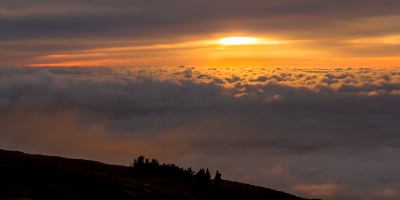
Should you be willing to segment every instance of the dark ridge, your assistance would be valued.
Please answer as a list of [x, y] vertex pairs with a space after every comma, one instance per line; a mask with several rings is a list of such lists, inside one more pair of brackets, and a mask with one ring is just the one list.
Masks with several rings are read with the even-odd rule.
[[34, 155], [26, 154], [21, 152], [0, 150], [0, 199], [258, 199], [281, 200], [305, 200], [305, 199], [279, 191], [221, 179], [221, 173], [216, 174], [216, 179], [212, 179], [209, 172], [203, 168], [196, 173], [189, 168], [185, 169], [172, 164], [160, 164], [155, 160], [150, 161], [141, 156], [133, 162], [130, 167], [106, 164], [98, 162], [78, 159], [72, 159], [52, 156]]

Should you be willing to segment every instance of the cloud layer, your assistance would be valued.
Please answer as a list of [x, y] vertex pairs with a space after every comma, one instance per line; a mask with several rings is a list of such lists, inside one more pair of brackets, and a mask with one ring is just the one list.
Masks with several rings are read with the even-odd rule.
[[107, 162], [126, 165], [139, 155], [158, 158], [163, 162], [175, 162], [181, 165], [197, 168], [205, 166], [222, 171], [224, 178], [247, 182], [290, 192], [302, 196], [329, 199], [398, 199], [400, 190], [399, 170], [400, 118], [400, 71], [393, 69], [362, 68], [358, 69], [326, 68], [281, 69], [251, 68], [199, 68], [182, 66], [174, 68], [143, 67], [139, 68], [96, 68], [64, 67], [56, 68], [36, 67], [0, 67], [0, 144], [1, 148], [48, 154], [94, 159]]

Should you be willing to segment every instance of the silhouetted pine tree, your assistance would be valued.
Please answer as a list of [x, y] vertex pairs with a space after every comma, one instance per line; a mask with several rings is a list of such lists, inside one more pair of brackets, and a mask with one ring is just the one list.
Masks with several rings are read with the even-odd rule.
[[200, 170], [196, 173], [194, 178], [197, 180], [201, 180], [204, 173], [204, 171], [201, 167], [201, 169], [198, 169]]
[[207, 181], [208, 179], [207, 180], [206, 170], [203, 168], [201, 168], [196, 174], [194, 178], [196, 179], [194, 180], [201, 181]]
[[221, 175], [218, 171], [217, 169], [216, 174], [214, 180], [218, 180], [216, 181], [222, 180], [221, 177]]
[[209, 172], [208, 168], [207, 168], [205, 176], [205, 178], [208, 182], [211, 178], [211, 176]]

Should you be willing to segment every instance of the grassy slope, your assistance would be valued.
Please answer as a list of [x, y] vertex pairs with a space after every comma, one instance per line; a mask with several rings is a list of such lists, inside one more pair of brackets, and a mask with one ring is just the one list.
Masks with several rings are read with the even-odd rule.
[[137, 178], [130, 175], [128, 167], [104, 164], [99, 162], [50, 156], [32, 155], [17, 152], [0, 150], [0, 199], [20, 199], [24, 198], [31, 199], [258, 199], [281, 200], [305, 200], [296, 196], [269, 189], [225, 180], [220, 182], [212, 181], [209, 183], [201, 183], [193, 181], [153, 178]]

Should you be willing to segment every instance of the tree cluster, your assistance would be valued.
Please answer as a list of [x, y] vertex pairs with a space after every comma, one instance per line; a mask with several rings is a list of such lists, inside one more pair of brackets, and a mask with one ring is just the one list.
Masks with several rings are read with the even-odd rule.
[[208, 167], [206, 171], [203, 167], [202, 169], [201, 169], [194, 175], [194, 179], [200, 181], [209, 181], [211, 178], [211, 176], [208, 169]]
[[[185, 169], [175, 165], [176, 164], [160, 164], [157, 160], [153, 159], [151, 161], [143, 156], [139, 156], [136, 160], [135, 158], [131, 166], [131, 169], [134, 175], [138, 177], [164, 177], [181, 179], [190, 180], [194, 180], [204, 182], [210, 181], [211, 177], [209, 170], [202, 168], [198, 172], [194, 172], [190, 167]], [[217, 171], [215, 176], [215, 180], [221, 180], [221, 174]]]

